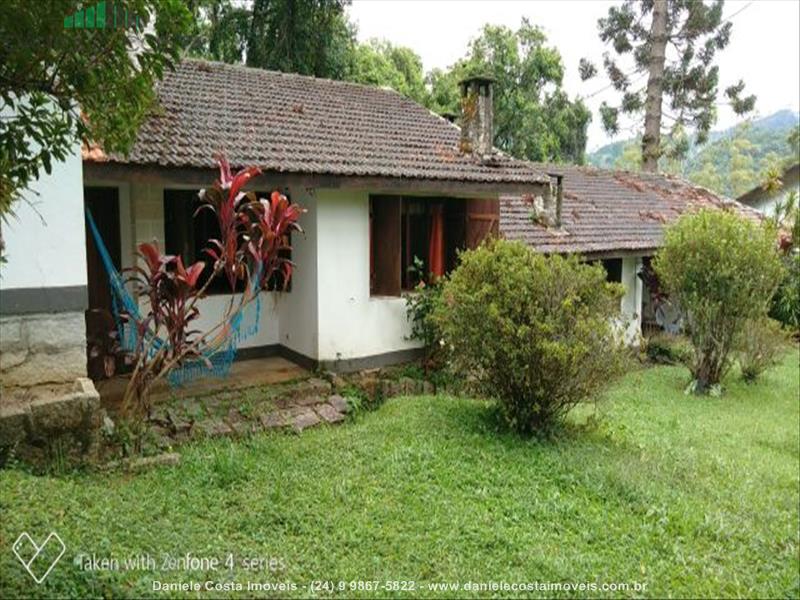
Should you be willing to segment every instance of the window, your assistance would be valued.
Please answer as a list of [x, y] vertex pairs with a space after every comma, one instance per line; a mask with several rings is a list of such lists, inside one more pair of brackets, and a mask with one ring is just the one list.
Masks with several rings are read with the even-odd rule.
[[[219, 239], [220, 232], [216, 216], [210, 210], [202, 210], [194, 216], [200, 205], [197, 190], [186, 190], [164, 189], [165, 250], [167, 254], [180, 255], [187, 266], [199, 260], [207, 263], [199, 284], [203, 286], [213, 271], [213, 259], [203, 251], [209, 239]], [[230, 285], [223, 272], [214, 279], [207, 289], [208, 294], [227, 294], [231, 292]], [[268, 290], [283, 289], [282, 274], [274, 274], [267, 286]], [[270, 196], [265, 192], [257, 192], [258, 198]], [[237, 282], [237, 291], [241, 291], [241, 282]]]
[[370, 200], [370, 287], [372, 295], [399, 295], [401, 291], [413, 289], [419, 282], [421, 276], [442, 275], [455, 268], [459, 251], [467, 247], [475, 247], [488, 235], [497, 232], [499, 204], [497, 200], [468, 200], [451, 198], [372, 196]]
[[622, 279], [622, 258], [613, 258], [611, 259], [605, 259], [601, 261], [607, 275], [607, 281], [612, 282], [621, 283]]

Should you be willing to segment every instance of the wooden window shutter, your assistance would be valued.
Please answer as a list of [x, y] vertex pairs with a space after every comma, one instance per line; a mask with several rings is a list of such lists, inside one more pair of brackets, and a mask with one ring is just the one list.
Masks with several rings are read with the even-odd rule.
[[371, 293], [375, 295], [388, 295], [399, 296], [401, 291], [401, 196], [371, 196], [370, 200], [371, 208], [371, 279], [370, 283]]
[[466, 248], [473, 249], [480, 245], [490, 235], [496, 237], [499, 235], [499, 199], [468, 199], [466, 202]]

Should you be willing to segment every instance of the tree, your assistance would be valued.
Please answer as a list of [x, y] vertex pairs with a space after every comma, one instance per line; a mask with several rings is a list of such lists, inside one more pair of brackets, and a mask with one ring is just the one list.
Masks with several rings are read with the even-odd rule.
[[387, 86], [421, 104], [428, 104], [429, 94], [426, 88], [423, 67], [421, 59], [414, 51], [406, 47], [394, 46], [390, 42], [373, 39], [366, 43], [357, 45], [354, 49], [351, 67], [346, 78], [351, 81], [376, 86]]
[[27, 0], [6, 0], [0, 4], [0, 105], [0, 214], [6, 212], [22, 190], [38, 177], [41, 170], [50, 173], [53, 161], [64, 160], [78, 142], [89, 140], [99, 144], [108, 152], [126, 152], [133, 143], [137, 129], [150, 110], [155, 97], [153, 85], [178, 58], [180, 37], [189, 29], [190, 16], [181, 0], [130, 0], [126, 4], [129, 14], [139, 15], [147, 25], [143, 30], [117, 28], [93, 29], [65, 28], [64, 19], [86, 4], [77, 0], [55, 0], [51, 2], [31, 2]]
[[447, 72], [433, 71], [428, 76], [431, 92], [430, 107], [440, 112], [459, 113], [458, 81], [469, 75], [478, 74], [491, 76], [494, 80], [494, 107], [495, 145], [513, 156], [530, 160], [584, 162], [587, 137], [586, 130], [592, 115], [580, 100], [571, 101], [562, 88], [564, 69], [559, 50], [546, 45], [547, 38], [541, 30], [524, 19], [516, 32], [504, 26], [485, 25], [478, 37], [471, 42], [468, 54]]
[[[642, 168], [647, 171], [657, 171], [659, 158], [665, 153], [662, 137], [665, 116], [672, 121], [671, 132], [688, 127], [694, 128], [698, 143], [704, 143], [716, 119], [716, 106], [718, 87], [718, 68], [714, 63], [716, 52], [725, 48], [730, 40], [732, 23], [722, 18], [724, 0], [716, 0], [710, 3], [699, 0], [626, 0], [622, 6], [610, 7], [607, 16], [598, 21], [601, 40], [612, 46], [616, 59], [608, 52], [604, 54], [604, 68], [613, 88], [622, 96], [617, 106], [602, 103], [600, 112], [604, 128], [610, 134], [617, 133], [620, 113], [632, 116], [644, 116], [642, 142]], [[740, 81], [724, 91], [736, 114], [745, 114], [754, 108], [756, 96], [743, 97], [744, 83]], [[582, 59], [579, 70], [584, 81], [594, 76], [598, 69], [586, 59]], [[620, 66], [617, 59], [632, 56], [632, 67]], [[678, 145], [673, 150], [679, 154], [689, 149], [686, 145]], [[664, 99], [668, 100], [669, 113], [663, 110]], [[646, 86], [635, 86], [646, 76]]]
[[251, 11], [244, 5], [233, 4], [232, 0], [187, 0], [186, 4], [193, 17], [193, 22], [190, 32], [185, 36], [184, 45], [188, 54], [212, 60], [230, 63], [241, 63], [246, 50], [250, 27]]
[[348, 72], [354, 37], [353, 29], [348, 21], [344, 10], [349, 0], [253, 0], [247, 42], [247, 65], [268, 69], [342, 80]]
[[690, 367], [693, 379], [692, 388], [695, 393], [709, 393], [719, 386], [731, 363], [731, 353], [737, 346], [747, 322], [765, 317], [774, 293], [782, 278], [782, 267], [779, 257], [775, 227], [762, 225], [731, 212], [707, 209], [684, 215], [666, 230], [664, 244], [657, 254], [653, 264], [658, 280], [672, 301], [676, 301], [686, 318], [688, 331], [694, 350], [694, 358]]

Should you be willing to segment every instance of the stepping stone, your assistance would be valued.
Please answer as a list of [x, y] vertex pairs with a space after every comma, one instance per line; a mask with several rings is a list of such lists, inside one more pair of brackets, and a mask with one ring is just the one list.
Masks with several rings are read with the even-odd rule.
[[336, 394], [329, 396], [328, 401], [329, 404], [340, 413], [346, 413], [350, 411], [350, 407], [346, 399], [340, 395]]
[[313, 395], [298, 398], [295, 402], [299, 406], [311, 406], [325, 402], [324, 398], [319, 396]]
[[316, 412], [328, 423], [336, 423], [344, 420], [344, 415], [342, 414], [331, 405], [329, 404], [322, 404], [315, 407]]
[[261, 415], [260, 419], [261, 423], [265, 429], [279, 428], [288, 425], [289, 419], [286, 411], [275, 411]]
[[209, 437], [217, 437], [229, 435], [233, 433], [233, 431], [230, 426], [223, 422], [209, 419], [198, 424], [197, 427], [202, 433]]
[[314, 426], [320, 423], [320, 419], [314, 411], [310, 409], [307, 409], [295, 417], [292, 424], [293, 428], [298, 434], [307, 428]]

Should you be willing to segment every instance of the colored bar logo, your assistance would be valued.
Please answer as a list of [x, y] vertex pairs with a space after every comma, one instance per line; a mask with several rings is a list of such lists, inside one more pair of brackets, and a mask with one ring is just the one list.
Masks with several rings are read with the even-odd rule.
[[107, 0], [101, 0], [94, 5], [86, 7], [64, 18], [64, 29], [134, 29], [140, 32], [143, 28], [145, 23], [140, 16], [129, 12], [123, 4], [118, 2], [107, 2]]

